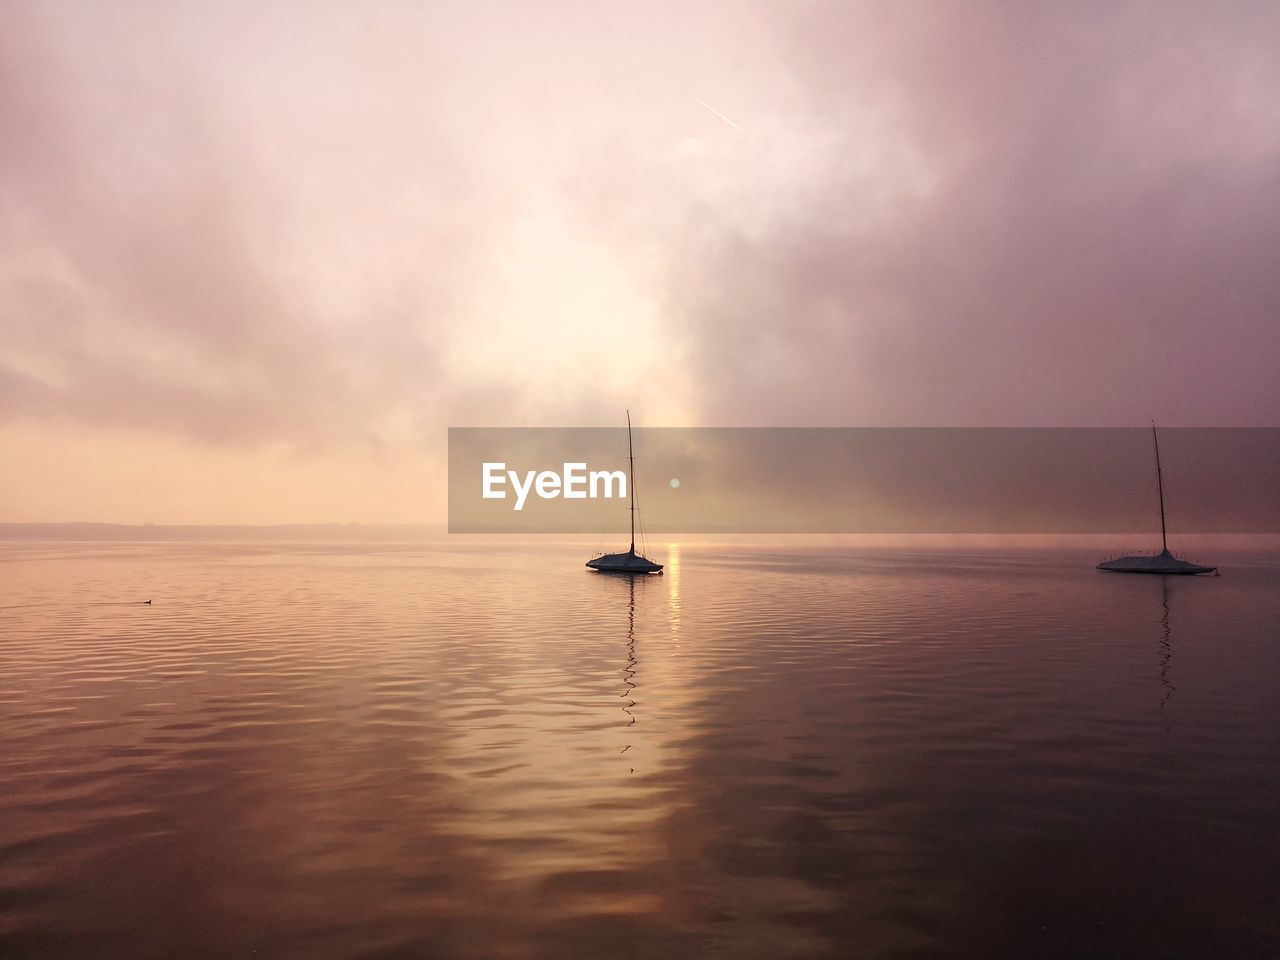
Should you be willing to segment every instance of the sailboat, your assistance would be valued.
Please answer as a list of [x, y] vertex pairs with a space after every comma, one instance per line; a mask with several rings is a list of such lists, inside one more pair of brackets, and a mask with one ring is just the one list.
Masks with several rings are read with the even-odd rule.
[[608, 554], [597, 557], [587, 562], [585, 566], [602, 572], [611, 572], [644, 574], [662, 571], [663, 565], [654, 562], [635, 551], [635, 526], [637, 509], [635, 504], [634, 461], [631, 423], [628, 409], [627, 416], [629, 464], [628, 475], [628, 485], [630, 496], [631, 542], [629, 550], [624, 553]]
[[1159, 554], [1124, 556], [1101, 562], [1097, 566], [1098, 570], [1110, 572], [1181, 575], [1189, 575], [1213, 573], [1218, 569], [1213, 566], [1205, 566], [1176, 558], [1168, 549], [1162, 478], [1156, 429], [1153, 421], [1152, 427], [1160, 507], [1162, 542], [1162, 549]]

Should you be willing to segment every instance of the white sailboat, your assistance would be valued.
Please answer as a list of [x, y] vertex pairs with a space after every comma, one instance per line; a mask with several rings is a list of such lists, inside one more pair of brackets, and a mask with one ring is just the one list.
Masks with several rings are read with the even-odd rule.
[[654, 562], [636, 552], [635, 542], [636, 508], [635, 502], [634, 461], [631, 425], [628, 409], [627, 414], [629, 464], [628, 475], [628, 485], [630, 496], [631, 540], [630, 549], [626, 553], [605, 554], [588, 561], [585, 566], [598, 571], [607, 572], [642, 574], [661, 572], [664, 566]]
[[1168, 549], [1161, 469], [1156, 430], [1154, 422], [1152, 426], [1160, 509], [1162, 540], [1162, 551], [1158, 554], [1125, 556], [1103, 561], [1096, 566], [1098, 570], [1110, 572], [1181, 575], [1189, 575], [1213, 573], [1218, 569], [1213, 566], [1205, 566], [1176, 558]]

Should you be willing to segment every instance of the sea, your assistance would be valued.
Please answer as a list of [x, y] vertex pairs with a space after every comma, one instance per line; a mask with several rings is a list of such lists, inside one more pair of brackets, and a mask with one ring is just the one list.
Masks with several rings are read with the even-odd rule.
[[0, 958], [27, 958], [975, 958], [1263, 958], [1280, 956], [1280, 555], [1236, 553], [1214, 578], [1100, 574], [1094, 553], [1066, 548], [653, 543], [662, 576], [595, 574], [583, 545], [444, 539], [433, 542], [0, 542]]

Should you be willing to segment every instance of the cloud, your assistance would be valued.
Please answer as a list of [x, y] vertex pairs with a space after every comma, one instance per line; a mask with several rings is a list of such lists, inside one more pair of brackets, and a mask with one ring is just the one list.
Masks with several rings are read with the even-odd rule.
[[756, 237], [730, 223], [699, 245], [711, 254], [687, 270], [677, 298], [700, 335], [693, 362], [709, 376], [705, 419], [725, 423], [1123, 424], [1151, 417], [1182, 423], [1275, 423], [1280, 401], [1267, 372], [1280, 357], [1280, 279], [1264, 262], [1280, 249], [1280, 196], [1274, 188], [1280, 145], [1280, 115], [1264, 90], [1280, 81], [1272, 49], [1280, 34], [1280, 17], [1268, 5], [1170, 9], [1164, 5], [927, 7], [875, 14], [843, 4], [818, 4], [790, 31], [789, 58], [814, 114], [836, 118], [858, 109], [875, 121], [860, 132], [846, 125], [818, 177], [821, 186]]
[[0, 422], [148, 433], [198, 445], [362, 452], [442, 449], [446, 424], [613, 424], [627, 405], [647, 424], [1132, 424], [1275, 424], [1280, 410], [1271, 372], [1280, 360], [1280, 280], [1271, 266], [1280, 250], [1280, 111], [1275, 101], [1280, 16], [1272, 5], [1067, 5], [659, 4], [636, 8], [579, 3], [499, 6], [125, 3], [106, 8], [17, 2], [0, 12]]

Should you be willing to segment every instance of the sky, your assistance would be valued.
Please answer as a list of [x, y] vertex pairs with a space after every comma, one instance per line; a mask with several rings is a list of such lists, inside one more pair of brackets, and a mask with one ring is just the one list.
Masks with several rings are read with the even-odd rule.
[[953, 426], [1280, 426], [1280, 96], [1280, 7], [1272, 3], [595, 3], [73, 2], [8, 0], [0, 19], [0, 520], [214, 523], [443, 521], [448, 426], [620, 426], [625, 408], [644, 426]]

